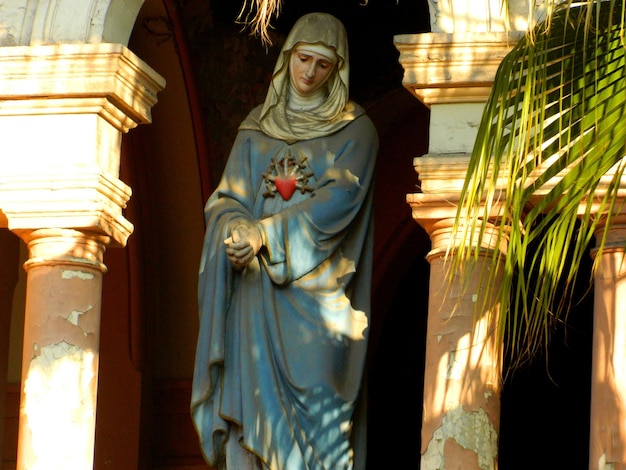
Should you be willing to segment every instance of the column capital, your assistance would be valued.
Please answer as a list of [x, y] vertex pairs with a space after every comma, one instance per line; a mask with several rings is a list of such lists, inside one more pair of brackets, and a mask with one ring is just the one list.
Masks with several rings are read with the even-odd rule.
[[[606, 239], [604, 242], [602, 249], [602, 253], [611, 253], [615, 252], [624, 253], [626, 252], [626, 212], [622, 212], [614, 216], [611, 218], [611, 224], [606, 234]], [[596, 240], [596, 246], [589, 251], [592, 258], [596, 257], [598, 253], [598, 247], [604, 234], [606, 227], [606, 215], [600, 221], [595, 232]]]
[[28, 271], [36, 266], [53, 266], [62, 265], [79, 267], [87, 267], [105, 273], [107, 269], [103, 261], [105, 250], [111, 239], [98, 233], [66, 229], [40, 229], [29, 231], [18, 231], [18, 235], [25, 241], [29, 251], [29, 257], [23, 267]]
[[[447, 231], [450, 237], [454, 221], [457, 217], [458, 207], [470, 156], [469, 154], [428, 154], [414, 159], [414, 167], [418, 175], [420, 192], [408, 194], [405, 199], [411, 208], [413, 217], [428, 233], [435, 249], [435, 239], [439, 240], [436, 247], [440, 248], [444, 246], [441, 234]], [[491, 209], [490, 215], [497, 220], [499, 205], [494, 205]], [[484, 246], [494, 248], [489, 242]], [[481, 244], [485, 243], [484, 239]]]
[[131, 189], [119, 179], [121, 136], [137, 125], [151, 122], [151, 109], [157, 102], [157, 94], [165, 85], [164, 79], [122, 44], [63, 44], [53, 46], [19, 47], [0, 47], [0, 226], [22, 233], [43, 228], [77, 229], [109, 236], [113, 245], [123, 246], [134, 227], [123, 217], [122, 212], [131, 195]]

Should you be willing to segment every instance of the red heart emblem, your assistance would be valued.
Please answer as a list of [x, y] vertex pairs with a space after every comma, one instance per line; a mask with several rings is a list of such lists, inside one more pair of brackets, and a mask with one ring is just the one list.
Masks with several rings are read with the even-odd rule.
[[291, 198], [295, 191], [297, 181], [295, 176], [288, 177], [280, 176], [276, 177], [274, 182], [276, 187], [276, 189], [283, 199], [283, 200], [287, 201]]

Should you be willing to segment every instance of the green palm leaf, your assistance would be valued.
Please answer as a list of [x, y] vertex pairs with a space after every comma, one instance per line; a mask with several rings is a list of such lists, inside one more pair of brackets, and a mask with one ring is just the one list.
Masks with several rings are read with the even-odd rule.
[[500, 306], [497, 330], [499, 339], [517, 363], [529, 358], [548, 342], [550, 329], [566, 315], [581, 261], [601, 219], [598, 214], [608, 217], [616, 210], [617, 191], [623, 170], [622, 160], [626, 153], [626, 80], [623, 13], [624, 1], [567, 3], [523, 38], [500, 65], [490, 97], [486, 105], [469, 166], [456, 220], [457, 240], [450, 266], [452, 272], [467, 269], [481, 252], [465, 241], [484, 235], [489, 223], [499, 224], [498, 238], [508, 240], [506, 253], [494, 250], [486, 284], [493, 287], [498, 270], [504, 275], [496, 293]]

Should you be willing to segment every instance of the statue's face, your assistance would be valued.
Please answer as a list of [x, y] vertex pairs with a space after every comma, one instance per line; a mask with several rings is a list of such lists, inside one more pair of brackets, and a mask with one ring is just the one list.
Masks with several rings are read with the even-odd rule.
[[311, 50], [307, 50], [306, 45], [299, 46], [292, 52], [290, 60], [290, 77], [293, 85], [300, 94], [304, 96], [310, 95], [320, 88], [326, 81], [329, 77], [335, 65], [334, 61], [330, 58], [317, 52]]

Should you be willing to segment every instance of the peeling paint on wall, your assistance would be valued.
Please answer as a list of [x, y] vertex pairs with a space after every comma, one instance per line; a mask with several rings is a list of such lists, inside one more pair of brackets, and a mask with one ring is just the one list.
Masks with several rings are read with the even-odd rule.
[[598, 463], [598, 470], [613, 470], [616, 468], [615, 467], [614, 463], [607, 462], [606, 459], [607, 458], [606, 453], [602, 454]]
[[456, 351], [452, 350], [449, 354], [449, 359], [446, 376], [446, 380], [462, 380], [462, 375], [464, 370], [463, 363], [460, 363], [456, 358]]
[[[93, 308], [93, 305], [88, 306], [84, 311], [77, 310], [73, 310], [67, 317], [67, 321], [71, 323], [73, 325], [79, 326], [78, 321], [82, 315], [84, 315], [88, 312]], [[83, 331], [83, 332], [86, 336], [89, 332], [87, 331]]]
[[27, 378], [24, 383], [22, 416], [26, 418], [32, 443], [32, 453], [26, 458], [33, 460], [25, 463], [30, 470], [44, 470], [54, 468], [76, 469], [83, 468], [91, 468], [94, 436], [92, 427], [96, 409], [95, 397], [97, 357], [94, 353], [65, 342], [62, 342], [39, 348], [39, 353], [30, 362]]
[[62, 270], [62, 278], [65, 279], [74, 279], [76, 278], [84, 280], [91, 280], [94, 278], [94, 274], [92, 273], [87, 272], [79, 270], [69, 270], [66, 269]]
[[490, 422], [487, 414], [482, 408], [476, 411], [466, 412], [460, 407], [449, 411], [444, 417], [441, 426], [435, 430], [425, 452], [422, 457], [422, 468], [430, 470], [446, 470], [444, 448], [447, 439], [452, 439], [459, 445], [465, 449], [471, 450], [477, 454], [480, 470], [495, 470], [497, 461], [498, 443], [498, 436], [497, 432]]

